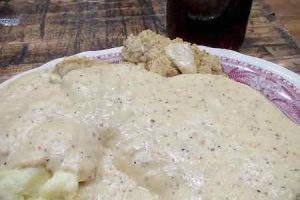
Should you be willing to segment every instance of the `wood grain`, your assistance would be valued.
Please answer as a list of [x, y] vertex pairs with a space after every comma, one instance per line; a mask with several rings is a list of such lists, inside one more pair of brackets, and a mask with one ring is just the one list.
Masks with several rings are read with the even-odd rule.
[[270, 6], [276, 15], [277, 18], [279, 22], [283, 24], [283, 25], [291, 34], [295, 40], [299, 47], [300, 43], [300, 0], [284, 0], [286, 1], [278, 0], [266, 0], [266, 1]]
[[[166, 0], [102, 0], [98, 1], [84, 0], [4, 0], [0, 0], [0, 18], [15, 18], [21, 20], [18, 26], [0, 26], [0, 82], [17, 73], [39, 66], [40, 64], [56, 58], [75, 54], [79, 52], [91, 50], [98, 50], [122, 45], [122, 41], [130, 34], [135, 34], [145, 29], [151, 29], [159, 33], [165, 34], [165, 18]], [[277, 21], [273, 13], [263, 0], [254, 0], [246, 38], [240, 52], [258, 57], [278, 63], [300, 74], [300, 49], [289, 34]]]

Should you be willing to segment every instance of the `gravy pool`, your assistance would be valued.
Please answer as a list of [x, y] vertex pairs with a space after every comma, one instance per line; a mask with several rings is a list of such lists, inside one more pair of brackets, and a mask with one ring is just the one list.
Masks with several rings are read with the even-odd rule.
[[67, 171], [78, 177], [79, 187], [74, 199], [100, 200], [108, 199], [221, 200], [298, 200], [300, 192], [300, 127], [289, 120], [269, 101], [253, 89], [222, 76], [194, 74], [165, 78], [129, 64], [102, 65], [70, 71], [60, 78], [50, 70], [28, 74], [0, 89], [0, 170], [42, 166], [53, 174], [57, 171]]

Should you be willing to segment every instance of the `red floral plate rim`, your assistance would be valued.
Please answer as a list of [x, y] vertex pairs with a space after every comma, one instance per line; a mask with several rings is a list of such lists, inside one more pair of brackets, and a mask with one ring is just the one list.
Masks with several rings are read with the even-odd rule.
[[[296, 123], [300, 125], [300, 76], [293, 72], [273, 63], [257, 58], [245, 55], [234, 51], [222, 49], [212, 48], [201, 46], [198, 48], [203, 49], [214, 55], [220, 57], [223, 70], [228, 76], [230, 78], [236, 81], [247, 85], [260, 92], [273, 103], [287, 116]], [[95, 51], [89, 51], [76, 54], [79, 56], [84, 56], [99, 59], [106, 60], [113, 63], [117, 63], [121, 61], [121, 53], [122, 47], [117, 47], [117, 48]], [[64, 58], [60, 58], [51, 61], [37, 68], [19, 74], [0, 84], [0, 88], [14, 80], [28, 73], [31, 73], [38, 70], [45, 70], [53, 68], [53, 67]]]

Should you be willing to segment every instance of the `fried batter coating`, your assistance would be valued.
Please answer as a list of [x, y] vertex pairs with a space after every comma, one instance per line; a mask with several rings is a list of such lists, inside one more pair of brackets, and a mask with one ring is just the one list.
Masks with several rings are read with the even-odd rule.
[[224, 74], [223, 73], [220, 63], [220, 60], [216, 57], [207, 53], [207, 52], [199, 50], [196, 44], [191, 45], [189, 42], [185, 42], [181, 39], [177, 38], [173, 40], [158, 34], [150, 30], [145, 30], [136, 36], [130, 35], [124, 42], [124, 47], [122, 53], [123, 60], [129, 62], [138, 64], [142, 64], [147, 70], [167, 77], [174, 76], [184, 73], [220, 74]]
[[196, 59], [195, 59], [197, 66], [197, 71], [198, 73], [207, 74], [213, 74], [220, 75], [224, 74], [221, 66], [220, 59], [219, 59], [215, 56], [211, 55], [205, 51], [201, 51], [198, 47], [198, 46], [194, 44], [193, 43], [192, 48], [195, 54]]
[[108, 62], [100, 60], [92, 59], [85, 57], [72, 56], [63, 60], [63, 61], [57, 64], [56, 67], [55, 71], [58, 75], [62, 77], [70, 71], [78, 69], [86, 68], [101, 64], [105, 64]]

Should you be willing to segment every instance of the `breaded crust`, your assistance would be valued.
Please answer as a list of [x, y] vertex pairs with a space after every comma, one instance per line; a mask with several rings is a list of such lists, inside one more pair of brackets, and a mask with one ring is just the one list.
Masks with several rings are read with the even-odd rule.
[[208, 74], [218, 74], [216, 75], [224, 74], [220, 64], [220, 60], [216, 57], [207, 53], [207, 52], [199, 50], [196, 44], [191, 45], [190, 43], [185, 42], [181, 39], [177, 38], [173, 40], [158, 34], [150, 30], [145, 30], [136, 36], [130, 35], [124, 42], [124, 47], [122, 53], [123, 60], [126, 61], [138, 64], [143, 64], [147, 70], [161, 75], [166, 77], [175, 76], [182, 73], [179, 68], [166, 54], [165, 50], [168, 45], [172, 43], [187, 43], [190, 47], [194, 53], [195, 62], [197, 69], [197, 73]]
[[98, 65], [103, 64], [107, 64], [107, 62], [105, 61], [93, 59], [85, 57], [72, 56], [63, 60], [63, 61], [57, 64], [54, 72], [55, 72], [60, 76], [62, 77], [70, 71], [78, 69], [87, 68]]

